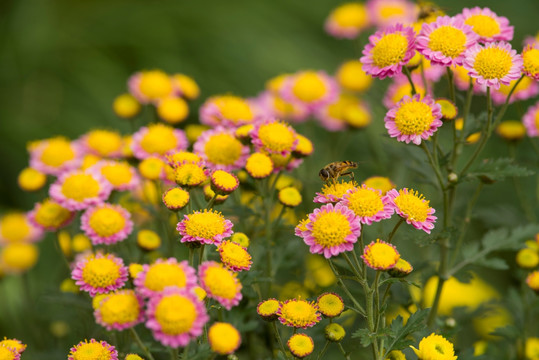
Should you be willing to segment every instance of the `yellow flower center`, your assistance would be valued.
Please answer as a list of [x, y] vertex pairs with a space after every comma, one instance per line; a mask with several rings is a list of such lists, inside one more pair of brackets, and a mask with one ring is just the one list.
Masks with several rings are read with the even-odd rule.
[[442, 26], [432, 31], [429, 37], [429, 48], [434, 51], [438, 51], [447, 57], [453, 58], [457, 57], [465, 50], [466, 36], [463, 31], [452, 26]]
[[211, 239], [217, 235], [222, 234], [225, 230], [225, 220], [221, 213], [217, 212], [209, 211], [205, 210], [205, 212], [193, 213], [188, 216], [189, 218], [185, 223], [185, 230], [187, 234], [192, 236], [199, 237], [206, 239]]
[[312, 353], [314, 349], [314, 345], [313, 342], [309, 336], [305, 334], [294, 334], [290, 339], [288, 343], [290, 350], [295, 357], [304, 357]]
[[329, 316], [336, 316], [340, 314], [344, 309], [344, 304], [342, 300], [337, 296], [330, 293], [323, 296], [319, 299], [318, 304], [320, 310], [324, 315]]
[[18, 177], [18, 183], [21, 188], [26, 191], [33, 191], [41, 189], [45, 184], [47, 179], [46, 175], [33, 168], [27, 167], [21, 171]]
[[526, 129], [524, 125], [521, 121], [515, 120], [507, 120], [500, 123], [496, 129], [496, 132], [502, 137], [508, 140], [517, 140], [523, 138], [526, 134]]
[[261, 125], [259, 130], [258, 135], [264, 146], [265, 147], [275, 152], [290, 151], [296, 139], [295, 134], [286, 124], [279, 122], [274, 122], [272, 123]]
[[231, 324], [218, 322], [211, 326], [208, 333], [208, 337], [210, 345], [213, 351], [223, 355], [228, 354], [234, 351], [240, 343], [241, 339], [240, 335], [237, 329], [230, 325]]
[[438, 99], [437, 98], [436, 103], [440, 105], [441, 107], [442, 116], [446, 119], [454, 119], [457, 115], [458, 112], [456, 107], [451, 101], [441, 98], [443, 99]]
[[235, 123], [239, 121], [252, 121], [253, 117], [253, 114], [249, 105], [245, 100], [239, 97], [235, 96], [221, 96], [216, 99], [216, 104], [221, 112], [222, 116], [226, 119]]
[[416, 354], [420, 359], [439, 360], [453, 360], [457, 359], [457, 356], [454, 356], [454, 351], [453, 344], [440, 335], [435, 335], [434, 333], [429, 336], [422, 339], [419, 345], [419, 350], [412, 348]]
[[525, 51], [524, 51], [522, 55], [523, 59], [523, 67], [524, 71], [531, 74], [531, 75], [535, 75], [539, 74], [539, 49], [533, 48], [530, 49]]
[[20, 242], [26, 239], [30, 233], [30, 227], [28, 223], [27, 219], [25, 215], [21, 213], [12, 213], [4, 216], [0, 221], [0, 229], [2, 237], [10, 242]]
[[156, 263], [149, 267], [144, 283], [144, 286], [153, 291], [160, 291], [169, 286], [175, 286], [182, 288], [186, 286], [187, 282], [187, 278], [183, 269], [178, 264]]
[[[397, 88], [394, 94], [391, 98], [391, 101], [395, 104], [397, 103], [406, 95], [410, 96], [412, 90], [411, 86], [409, 82], [405, 82]], [[417, 93], [420, 94], [420, 98], [423, 99], [426, 93], [425, 89], [421, 83], [417, 84], [416, 82], [415, 86]]]
[[258, 312], [263, 316], [269, 316], [275, 314], [278, 310], [280, 306], [280, 304], [278, 300], [272, 299], [271, 299], [264, 301], [258, 308]]
[[198, 314], [195, 306], [191, 300], [181, 295], [171, 295], [163, 298], [156, 307], [155, 316], [156, 320], [161, 326], [161, 330], [164, 334], [171, 335], [178, 335], [188, 332], [192, 327]]
[[220, 244], [221, 256], [222, 262], [228, 266], [231, 266], [243, 268], [249, 267], [250, 263], [251, 257], [247, 251], [239, 245], [233, 242], [229, 241], [225, 241]]
[[386, 177], [374, 176], [365, 180], [364, 183], [367, 187], [379, 190], [381, 190], [382, 194], [383, 195], [384, 195], [390, 190], [396, 186], [391, 182], [391, 180], [390, 179]]
[[220, 266], [211, 266], [206, 269], [205, 275], [204, 282], [208, 288], [210, 293], [215, 296], [221, 297], [227, 299], [234, 299], [236, 296], [238, 291], [238, 287], [235, 276], [231, 272], [224, 268]]
[[474, 68], [478, 74], [485, 79], [500, 79], [508, 74], [512, 66], [512, 59], [510, 53], [506, 50], [494, 47], [482, 49], [476, 56], [474, 66]]
[[92, 213], [89, 219], [89, 223], [91, 228], [100, 236], [105, 237], [113, 235], [117, 233], [122, 230], [125, 226], [126, 221], [123, 215], [115, 209], [107, 207], [103, 207], [96, 210]]
[[111, 355], [110, 351], [98, 342], [90, 342], [92, 343], [87, 343], [79, 345], [73, 353], [73, 360], [107, 360], [111, 359]]
[[293, 300], [282, 304], [281, 309], [281, 315], [287, 322], [292, 323], [296, 327], [302, 327], [313, 322], [317, 322], [317, 311], [313, 304], [309, 302], [300, 299], [298, 300]]
[[430, 106], [423, 102], [412, 99], [411, 101], [402, 103], [396, 113], [395, 118], [395, 124], [400, 133], [407, 135], [419, 135], [429, 129], [434, 119]]
[[87, 139], [87, 143], [89, 147], [95, 151], [100, 155], [105, 157], [110, 155], [121, 150], [122, 144], [122, 138], [120, 134], [116, 132], [104, 130], [94, 130], [89, 133]]
[[384, 207], [383, 202], [379, 194], [375, 191], [368, 189], [362, 188], [358, 188], [358, 190], [350, 194], [349, 199], [349, 203], [348, 207], [357, 215], [363, 217], [370, 217], [375, 215], [379, 212], [383, 210]]
[[44, 149], [42, 153], [40, 158], [43, 163], [49, 166], [58, 167], [70, 160], [74, 159], [75, 153], [72, 148], [70, 142], [66, 139], [59, 137], [55, 138], [49, 139], [47, 145]]
[[164, 197], [164, 202], [166, 206], [176, 208], [180, 208], [186, 205], [189, 201], [189, 193], [181, 188], [175, 188], [168, 191], [167, 192]]
[[346, 242], [345, 240], [347, 236], [351, 234], [350, 225], [346, 216], [337, 212], [324, 212], [314, 221], [313, 226], [312, 233], [317, 243], [326, 248], [337, 246]]
[[379, 14], [383, 19], [387, 19], [398, 16], [401, 16], [405, 14], [405, 10], [403, 7], [387, 5], [383, 5], [383, 6], [380, 10]]
[[428, 215], [429, 208], [429, 201], [426, 201], [422, 195], [417, 195], [417, 191], [411, 190], [407, 193], [401, 192], [403, 190], [399, 191], [399, 196], [395, 198], [394, 202], [398, 207], [400, 211], [404, 214], [411, 220], [422, 222], [426, 220]]
[[38, 209], [35, 214], [35, 221], [39, 224], [45, 227], [51, 227], [56, 228], [60, 226], [71, 216], [71, 212], [53, 201], [46, 199]]
[[362, 63], [356, 60], [345, 62], [341, 67], [340, 67], [336, 76], [340, 84], [346, 89], [359, 92], [363, 91], [369, 88], [373, 80], [373, 78], [365, 73], [362, 68]]
[[353, 189], [354, 189], [356, 184], [352, 181], [348, 181], [350, 182], [338, 182], [334, 184], [327, 185], [327, 184], [323, 186], [322, 190], [322, 194], [327, 196], [328, 195], [333, 195], [338, 198], [341, 198], [348, 190]]
[[142, 248], [148, 250], [154, 250], [158, 248], [161, 244], [161, 239], [158, 234], [151, 230], [143, 229], [138, 232], [137, 237], [137, 244]]
[[245, 167], [247, 172], [252, 176], [256, 178], [261, 178], [269, 176], [273, 170], [273, 163], [270, 157], [265, 154], [261, 153], [252, 153], [247, 160]]
[[159, 124], [155, 124], [148, 127], [148, 132], [144, 136], [141, 141], [141, 146], [147, 153], [152, 154], [156, 154], [163, 155], [167, 152], [173, 149], [178, 145], [178, 141], [175, 135], [174, 136], [173, 128], [165, 125]]
[[205, 145], [204, 152], [208, 158], [209, 161], [215, 164], [224, 165], [232, 165], [240, 158], [242, 151], [242, 143], [232, 135], [228, 134], [216, 134], [211, 136]]
[[108, 286], [114, 285], [120, 276], [120, 265], [116, 264], [112, 259], [106, 258], [92, 258], [87, 262], [82, 271], [82, 278], [84, 282], [95, 288], [99, 287], [104, 288]]
[[307, 102], [312, 102], [318, 100], [324, 96], [327, 92], [326, 86], [324, 82], [316, 72], [312, 71], [307, 71], [298, 75], [293, 86], [292, 90], [295, 96], [302, 101]]
[[473, 15], [465, 20], [465, 24], [472, 26], [474, 32], [480, 36], [485, 37], [491, 37], [500, 33], [501, 29], [497, 21], [493, 18], [489, 16], [481, 14]]
[[124, 292], [113, 294], [104, 300], [100, 302], [99, 309], [103, 322], [107, 324], [123, 324], [132, 322], [137, 320], [138, 317], [141, 310], [140, 305], [133, 291]]
[[294, 187], [287, 187], [282, 189], [281, 189], [278, 194], [279, 201], [283, 204], [287, 206], [293, 207], [297, 206], [301, 203], [302, 199], [302, 197], [298, 190]]
[[397, 262], [400, 257], [399, 253], [394, 249], [391, 245], [377, 241], [377, 242], [367, 248], [364, 255], [368, 264], [374, 268], [388, 269], [394, 266]]
[[160, 101], [160, 102], [157, 108], [158, 115], [165, 121], [171, 124], [176, 124], [186, 119], [189, 113], [189, 108], [187, 102], [183, 98], [175, 97], [169, 97]]
[[238, 184], [238, 180], [228, 172], [221, 170], [217, 170], [212, 174], [212, 178], [216, 185], [224, 189], [230, 189], [235, 188]]
[[150, 99], [157, 99], [165, 97], [172, 92], [172, 83], [170, 77], [165, 73], [161, 71], [157, 70], [151, 71], [146, 71], [142, 73], [139, 86], [139, 90], [143, 94]]
[[407, 37], [400, 33], [392, 33], [385, 35], [377, 41], [372, 50], [372, 56], [373, 62], [376, 67], [381, 68], [400, 63], [404, 59], [408, 46], [408, 41]]
[[192, 78], [183, 74], [174, 74], [173, 77], [174, 81], [176, 81], [181, 89], [182, 95], [189, 99], [194, 99], [198, 97], [200, 92], [199, 86], [197, 84]]
[[38, 259], [39, 252], [37, 247], [33, 244], [27, 243], [13, 243], [15, 244], [10, 244], [4, 247], [0, 253], [0, 261], [6, 269], [17, 271], [23, 271], [28, 269], [35, 265]]
[[360, 28], [366, 25], [368, 20], [367, 16], [367, 12], [363, 4], [355, 3], [348, 3], [340, 6], [334, 10], [331, 16], [332, 18], [339, 26], [347, 28]]
[[175, 152], [175, 153], [168, 156], [168, 160], [172, 163], [176, 163], [180, 164], [185, 161], [186, 162], [196, 163], [200, 161], [202, 161], [201, 160], [200, 156], [194, 153], [186, 151], [181, 151], [179, 152]]
[[130, 94], [122, 94], [115, 98], [113, 105], [113, 109], [117, 116], [124, 118], [130, 118], [134, 116], [139, 112], [141, 107], [137, 100]]
[[176, 183], [180, 185], [191, 186], [196, 186], [200, 184], [205, 181], [207, 177], [205, 173], [203, 168], [196, 164], [192, 163], [187, 163], [182, 165], [175, 170], [175, 179]]
[[102, 175], [114, 186], [119, 186], [127, 184], [131, 181], [133, 176], [130, 166], [126, 163], [117, 163], [113, 164], [108, 164], [102, 167], [101, 170]]
[[11, 350], [10, 348], [4, 346], [0, 346], [0, 359], [5, 360], [10, 360], [15, 359], [15, 354], [16, 356], [15, 350]]
[[95, 179], [91, 175], [83, 173], [77, 173], [69, 176], [65, 180], [61, 187], [61, 192], [66, 198], [76, 200], [74, 201], [82, 202], [84, 199], [91, 198], [98, 196], [100, 188], [99, 182]]

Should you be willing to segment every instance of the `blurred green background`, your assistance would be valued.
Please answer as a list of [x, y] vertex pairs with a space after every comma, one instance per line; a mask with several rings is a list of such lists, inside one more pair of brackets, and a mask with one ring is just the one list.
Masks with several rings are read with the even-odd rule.
[[[183, 72], [195, 78], [202, 90], [201, 98], [191, 107], [194, 114], [202, 101], [210, 95], [229, 92], [243, 96], [253, 96], [261, 90], [266, 80], [278, 74], [307, 68], [322, 69], [332, 73], [343, 60], [358, 57], [361, 49], [357, 42], [333, 39], [323, 31], [323, 23], [328, 12], [343, 1], [260, 0], [256, 1], [234, 0], [227, 1], [211, 0], [2, 0], [0, 4], [0, 144], [0, 208], [30, 208], [36, 199], [17, 189], [16, 175], [28, 162], [26, 142], [61, 134], [74, 139], [94, 127], [119, 128], [127, 133], [128, 125], [116, 118], [111, 109], [112, 98], [126, 90], [127, 77], [137, 70], [159, 68], [169, 72]], [[440, 0], [439, 4], [451, 15], [459, 12], [462, 7], [490, 6], [497, 14], [507, 16], [515, 28], [514, 46], [520, 50], [523, 37], [538, 30], [536, 15], [539, 11], [539, 0], [491, 1]], [[383, 114], [381, 99], [387, 81], [369, 94], [376, 112]], [[367, 33], [359, 40], [364, 44]]]

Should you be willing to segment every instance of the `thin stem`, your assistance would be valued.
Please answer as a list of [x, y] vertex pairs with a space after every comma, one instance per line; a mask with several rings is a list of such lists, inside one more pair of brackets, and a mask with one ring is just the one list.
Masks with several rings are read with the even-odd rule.
[[326, 342], [323, 348], [320, 352], [317, 357], [317, 360], [320, 360], [327, 350], [328, 346], [329, 346], [330, 342], [329, 340], [326, 340]]
[[404, 221], [404, 218], [401, 217], [389, 235], [387, 241], [389, 243], [391, 243], [392, 239], [395, 234], [397, 230]]
[[449, 88], [450, 98], [454, 105], [456, 105], [455, 92], [455, 88], [453, 78], [453, 73], [450, 67], [446, 67], [447, 72], [448, 82]]
[[178, 348], [170, 348], [170, 356], [171, 354], [170, 359], [173, 360], [178, 360], [179, 353], [178, 352]]
[[204, 254], [205, 244], [202, 244], [200, 248], [199, 259], [198, 265], [200, 265], [202, 263], [204, 256]]
[[377, 331], [379, 326], [380, 314], [379, 312], [380, 308], [379, 284], [379, 280], [381, 275], [381, 271], [377, 271], [376, 274], [374, 282], [372, 286], [374, 290], [374, 316], [376, 320], [375, 325], [375, 331]]
[[188, 247], [188, 264], [193, 267], [194, 267], [193, 261], [194, 259], [194, 248], [190, 247]]
[[283, 354], [287, 359], [288, 357], [288, 355], [285, 348], [281, 338], [280, 334], [276, 325], [276, 321], [272, 321], [272, 325], [274, 332], [279, 344], [281, 350]]
[[206, 207], [206, 209], [210, 210], [211, 209], [213, 208], [215, 201], [218, 195], [219, 194], [215, 193], [208, 203]]
[[[469, 82], [469, 86], [466, 97], [466, 101], [464, 106], [464, 110], [462, 120], [462, 129], [459, 134], [458, 138], [454, 144], [450, 164], [450, 170], [453, 171], [458, 157], [460, 155], [463, 143], [464, 136], [466, 124], [471, 107], [473, 95], [473, 86], [474, 88], [473, 78], [470, 78]], [[453, 121], [453, 132], [456, 132], [456, 121]]]
[[362, 307], [346, 286], [340, 277], [339, 273], [336, 269], [336, 268], [332, 262], [331, 259], [327, 259], [329, 264], [339, 283], [339, 284], [350, 299], [354, 304], [355, 305], [357, 310], [365, 317], [366, 315], [364, 308]]
[[364, 282], [364, 279], [362, 275], [359, 271], [354, 265], [350, 259], [350, 258], [346, 252], [343, 252], [342, 254], [353, 272], [357, 277], [358, 278], [358, 282], [360, 283]]
[[428, 147], [425, 142], [421, 142], [421, 146], [425, 152], [428, 158], [430, 164], [434, 171], [439, 184], [441, 190], [445, 192], [445, 188], [443, 178], [441, 172], [434, 159]]
[[510, 101], [511, 97], [519, 83], [520, 83], [525, 76], [526, 75], [522, 75], [515, 83], [508, 94], [504, 103], [502, 107], [498, 113], [494, 121], [494, 127], [499, 123], [505, 114], [506, 111]]
[[130, 327], [129, 329], [133, 338], [141, 350], [144, 352], [145, 356], [149, 358], [149, 360], [154, 360], [154, 358], [150, 351], [149, 350], [143, 343], [138, 334], [134, 328], [135, 327]]
[[411, 74], [409, 69], [405, 66], [403, 67], [404, 71], [404, 72], [411, 86], [411, 88], [412, 96], [416, 94], [417, 94], [417, 92], [415, 86], [411, 77]]
[[346, 352], [341, 343], [339, 341], [337, 344], [341, 352], [346, 360], [350, 360], [350, 355], [346, 353]]

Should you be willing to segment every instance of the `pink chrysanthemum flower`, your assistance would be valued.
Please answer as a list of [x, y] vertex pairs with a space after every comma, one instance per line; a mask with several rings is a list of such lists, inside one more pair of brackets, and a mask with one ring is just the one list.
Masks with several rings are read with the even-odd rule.
[[189, 342], [202, 334], [204, 326], [209, 320], [204, 304], [193, 291], [186, 289], [180, 289], [176, 287], [168, 287], [163, 291], [156, 294], [149, 299], [147, 306], [146, 317], [147, 315], [146, 327], [152, 330], [154, 338], [162, 344], [173, 348], [180, 347], [185, 347]]
[[539, 137], [539, 101], [531, 107], [530, 106], [524, 115], [522, 120], [524, 125], [526, 129], [527, 135], [530, 137]]
[[406, 0], [368, 0], [366, 4], [369, 18], [377, 27], [384, 28], [399, 23], [407, 25], [412, 24], [417, 19], [417, 11], [414, 4]]
[[228, 129], [220, 126], [217, 128], [205, 131], [202, 133], [193, 146], [194, 152], [202, 158], [206, 162], [206, 166], [211, 169], [218, 170], [232, 171], [241, 169], [245, 164], [250, 152], [249, 147], [243, 144], [236, 137], [233, 128]]
[[364, 261], [367, 266], [373, 269], [378, 270], [385, 271], [393, 268], [397, 263], [400, 257], [400, 255], [395, 246], [386, 242], [377, 239], [377, 240], [370, 243], [369, 245], [365, 246], [363, 254], [361, 257]]
[[234, 306], [238, 305], [242, 298], [242, 292], [241, 294], [242, 285], [237, 278], [237, 274], [226, 268], [221, 264], [214, 261], [206, 261], [201, 264], [198, 269], [199, 282], [201, 287], [207, 292], [207, 296], [215, 300], [228, 310], [229, 310]]
[[301, 71], [293, 75], [288, 76], [284, 81], [279, 93], [282, 99], [290, 103], [308, 108], [311, 112], [327, 104], [332, 102], [338, 97], [339, 91], [339, 86], [336, 80], [323, 71], [305, 70], [307, 71]]
[[68, 356], [68, 360], [96, 359], [97, 360], [118, 360], [118, 353], [114, 346], [111, 345], [104, 341], [99, 341], [99, 342], [92, 338], [89, 342], [86, 340], [82, 341], [70, 349], [70, 352]]
[[296, 299], [290, 299], [283, 302], [277, 311], [278, 318], [281, 323], [286, 326], [305, 329], [316, 325], [321, 319], [321, 315], [317, 303], [313, 301], [310, 302], [300, 298]]
[[10, 347], [5, 346], [7, 345], [0, 345], [0, 359], [13, 360], [20, 360], [21, 356], [21, 354], [20, 353], [15, 350], [17, 349]]
[[[41, 229], [47, 231], [55, 231], [69, 224], [73, 219], [75, 215], [75, 212], [70, 211], [50, 199], [46, 199], [41, 202], [36, 203], [32, 211], [28, 212], [28, 218], [32, 224]], [[0, 243], [2, 243], [2, 236], [1, 223], [0, 226]], [[40, 238], [36, 236], [35, 239]]]
[[[3, 338], [5, 339], [0, 341], [0, 346], [6, 347], [15, 350], [16, 353], [21, 354], [26, 350], [27, 346], [27, 345], [22, 343], [20, 340], [13, 338], [9, 339], [5, 337]], [[0, 355], [0, 359], [5, 359], [5, 358]]]
[[99, 293], [106, 293], [123, 287], [128, 278], [128, 269], [124, 264], [122, 259], [111, 254], [96, 253], [87, 255], [84, 259], [78, 261], [72, 271], [71, 276], [82, 291], [87, 291], [92, 297]]
[[435, 209], [429, 206], [429, 201], [415, 191], [405, 188], [400, 190], [393, 189], [388, 192], [387, 195], [390, 200], [392, 205], [397, 213], [406, 220], [407, 223], [412, 225], [417, 229], [422, 230], [429, 234], [433, 227], [437, 217], [431, 214], [435, 214]]
[[176, 229], [182, 237], [180, 242], [198, 242], [202, 244], [212, 244], [219, 245], [223, 239], [227, 238], [233, 234], [232, 228], [233, 224], [230, 220], [225, 219], [223, 215], [219, 212], [205, 209], [204, 211], [195, 211], [191, 214], [185, 215], [183, 220], [179, 222]]
[[290, 126], [284, 122], [276, 119], [271, 119], [258, 123], [250, 134], [252, 138], [252, 142], [257, 150], [272, 154], [279, 154], [283, 156], [289, 155], [296, 148], [299, 141], [295, 130]]
[[324, 185], [321, 192], [317, 192], [313, 200], [314, 203], [336, 203], [342, 200], [345, 194], [349, 191], [356, 188], [357, 184], [353, 181], [346, 182], [342, 181], [341, 182], [331, 183]]
[[122, 149], [124, 145], [122, 137], [119, 132], [115, 131], [101, 129], [97, 129], [88, 132], [79, 138], [79, 142], [84, 149], [86, 153], [91, 154], [103, 158], [117, 158], [122, 157]]
[[513, 38], [514, 27], [509, 24], [509, 20], [504, 17], [498, 16], [493, 11], [488, 8], [483, 8], [475, 7], [471, 9], [464, 8], [461, 14], [457, 14], [456, 18], [462, 21], [467, 25], [471, 26], [473, 30], [479, 37], [479, 41], [484, 43], [498, 41], [511, 41]]
[[443, 123], [441, 120], [442, 115], [441, 110], [441, 106], [434, 101], [429, 95], [422, 99], [418, 93], [412, 97], [406, 96], [388, 111], [384, 119], [386, 128], [391, 137], [396, 137], [398, 141], [420, 145], [422, 140], [427, 140]]
[[151, 124], [146, 127], [141, 127], [132, 137], [132, 143], [133, 155], [138, 159], [142, 160], [152, 156], [163, 157], [170, 152], [186, 150], [189, 144], [186, 136], [183, 131], [164, 124], [156, 123], [158, 124]]
[[332, 10], [325, 22], [324, 27], [327, 33], [337, 38], [343, 38], [352, 39], [358, 36], [360, 32], [369, 26], [370, 22], [365, 5], [361, 3], [349, 2], [350, 3], [345, 3]]
[[127, 290], [120, 290], [107, 295], [99, 301], [99, 305], [95, 308], [94, 315], [97, 323], [109, 330], [116, 330], [120, 331], [134, 326], [139, 323], [143, 322], [144, 318], [144, 310], [143, 312], [144, 303], [141, 297], [136, 294], [134, 290], [129, 289]]
[[524, 48], [522, 52], [523, 66], [523, 73], [529, 77], [534, 80], [539, 81], [539, 44], [535, 44], [533, 45], [529, 44]]
[[416, 40], [417, 51], [418, 51], [434, 64], [439, 64], [445, 66], [462, 65], [465, 51], [477, 42], [478, 37], [472, 30], [471, 26], [465, 25], [462, 20], [446, 16], [438, 17], [434, 23], [423, 23], [421, 30]]
[[[398, 102], [402, 100], [404, 96], [411, 96], [412, 88], [406, 76], [402, 74], [398, 74], [393, 78], [393, 82], [389, 85], [382, 101], [385, 107], [389, 109], [395, 106]], [[428, 89], [425, 89], [422, 79], [420, 74], [414, 72], [411, 77], [415, 87], [416, 91], [422, 98], [426, 95], [431, 93], [430, 88], [432, 83], [427, 82]]]
[[135, 168], [130, 165], [126, 162], [122, 162], [110, 160], [100, 160], [86, 171], [92, 172], [96, 172], [103, 176], [111, 185], [114, 190], [123, 191], [136, 189], [140, 184], [140, 178]]
[[247, 100], [237, 96], [231, 95], [221, 95], [208, 98], [200, 108], [200, 123], [213, 127], [219, 126], [232, 127], [236, 127], [248, 123], [252, 123], [255, 119], [257, 115], [250, 103]]
[[[529, 99], [535, 97], [539, 92], [539, 83], [535, 80], [529, 77], [524, 77], [515, 88], [509, 100], [509, 104], [513, 103], [517, 101], [521, 101]], [[508, 85], [501, 84], [499, 89], [492, 89], [491, 94], [492, 100], [495, 105], [502, 105], [506, 100], [509, 93], [517, 80], [514, 80]]]
[[229, 240], [225, 240], [219, 245], [217, 250], [219, 251], [221, 262], [228, 268], [233, 271], [240, 272], [238, 271], [249, 270], [252, 264], [251, 256], [248, 252], [246, 248], [240, 245]]
[[467, 50], [465, 54], [465, 59], [463, 64], [464, 68], [468, 70], [470, 76], [476, 79], [477, 84], [491, 87], [499, 90], [500, 84], [509, 85], [512, 80], [516, 80], [520, 77], [523, 64], [522, 57], [516, 51], [512, 49], [510, 44], [502, 41], [495, 43], [487, 43], [483, 46], [476, 44]]
[[370, 225], [374, 222], [378, 222], [384, 219], [388, 219], [393, 215], [394, 211], [387, 196], [383, 196], [380, 190], [369, 188], [364, 184], [347, 192], [343, 197], [342, 204], [354, 212], [356, 216], [358, 216], [362, 224]]
[[142, 270], [134, 280], [134, 284], [138, 293], [145, 297], [150, 297], [162, 291], [167, 287], [172, 286], [183, 289], [183, 288], [190, 289], [194, 288], [197, 284], [197, 279], [195, 273], [195, 269], [188, 265], [187, 261], [178, 262], [175, 258], [169, 258], [167, 259], [157, 259], [152, 265], [144, 264]]
[[94, 205], [100, 204], [107, 200], [112, 190], [110, 183], [103, 177], [94, 173], [75, 170], [63, 174], [49, 187], [49, 194], [52, 200], [56, 201], [58, 204], [71, 211], [82, 210]]
[[306, 230], [301, 232], [299, 236], [303, 237], [305, 243], [310, 246], [310, 252], [314, 254], [322, 254], [327, 258], [335, 256], [344, 251], [351, 251], [358, 238], [361, 233], [361, 225], [359, 217], [355, 215], [353, 211], [341, 204], [327, 204], [316, 210], [312, 213], [308, 215], [309, 221], [305, 226]]
[[93, 246], [101, 244], [111, 245], [126, 239], [133, 230], [133, 222], [131, 219], [131, 214], [121, 206], [114, 204], [104, 203], [87, 209], [81, 217], [81, 228], [92, 241]]
[[362, 51], [363, 55], [360, 60], [363, 65], [363, 70], [369, 75], [383, 79], [386, 77], [392, 77], [401, 72], [404, 65], [413, 57], [415, 49], [415, 33], [413, 28], [397, 24], [378, 31], [369, 37], [369, 42]]
[[30, 158], [29, 162], [31, 167], [45, 174], [57, 176], [67, 171], [76, 169], [80, 167], [84, 153], [82, 146], [76, 141], [71, 141], [62, 137], [55, 137], [36, 142], [29, 147], [29, 152]]

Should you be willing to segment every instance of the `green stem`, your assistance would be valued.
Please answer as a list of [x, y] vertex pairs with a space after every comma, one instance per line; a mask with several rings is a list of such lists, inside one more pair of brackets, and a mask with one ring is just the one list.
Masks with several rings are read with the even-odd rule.
[[193, 264], [194, 256], [194, 248], [190, 247], [188, 247], [188, 262], [190, 266], [194, 267], [194, 262]]
[[276, 325], [276, 321], [272, 321], [272, 325], [275, 335], [275, 336], [277, 339], [281, 350], [283, 354], [286, 358], [289, 358], [283, 343], [281, 338], [280, 334]]
[[455, 91], [454, 83], [453, 78], [453, 73], [450, 67], [446, 67], [447, 72], [448, 82], [449, 88], [450, 98], [454, 105], [456, 106]]
[[[376, 274], [372, 287], [374, 291], [374, 317], [376, 321], [375, 322], [375, 331], [378, 331], [380, 319], [380, 312], [379, 314], [380, 306], [379, 285], [379, 280], [381, 275], [381, 271], [377, 271]], [[384, 349], [379, 349], [382, 350]]]
[[320, 352], [317, 357], [317, 360], [320, 360], [327, 350], [328, 346], [329, 346], [330, 342], [329, 340], [326, 340], [326, 342], [324, 346]]
[[[471, 107], [473, 95], [473, 87], [474, 85], [473, 78], [470, 78], [469, 82], [469, 86], [466, 97], [466, 101], [464, 106], [464, 110], [462, 118], [462, 129], [459, 134], [458, 138], [453, 146], [453, 150], [450, 163], [450, 171], [454, 171], [455, 166], [457, 159], [460, 154], [462, 150], [463, 143], [466, 125], [466, 124]], [[456, 121], [453, 121], [453, 132], [456, 132]]]
[[412, 91], [411, 89], [412, 94], [411, 94], [412, 96], [416, 94], [417, 94], [417, 92], [415, 86], [411, 77], [411, 74], [409, 69], [405, 66], [403, 67], [404, 71], [404, 72], [411, 86]]
[[445, 192], [445, 188], [443, 178], [441, 172], [434, 159], [428, 147], [424, 141], [421, 141], [421, 146], [425, 152], [428, 158], [430, 164], [435, 173], [441, 191]]
[[211, 209], [213, 208], [215, 201], [218, 195], [219, 194], [215, 193], [208, 203], [206, 207], [206, 209], [210, 210]]
[[154, 360], [154, 358], [150, 351], [149, 350], [143, 343], [138, 334], [134, 328], [135, 327], [130, 327], [129, 329], [131, 333], [132, 336], [139, 347], [142, 350], [146, 357], [148, 357], [149, 360]]
[[389, 235], [387, 241], [389, 243], [391, 243], [392, 239], [395, 234], [397, 230], [404, 221], [405, 219], [401, 217]]
[[339, 283], [339, 284], [344, 291], [350, 299], [354, 304], [357, 310], [365, 317], [366, 313], [364, 309], [359, 303], [356, 299], [351, 293], [340, 277], [340, 275], [336, 268], [332, 262], [331, 259], [327, 259], [329, 264]]
[[203, 262], [204, 254], [205, 244], [202, 244], [200, 248], [199, 259], [198, 265], [201, 266], [199, 265]]
[[352, 271], [358, 279], [359, 284], [360, 283], [364, 282], [364, 279], [362, 275], [359, 270], [355, 267], [347, 253], [348, 252], [343, 252], [342, 254], [350, 267]]
[[346, 352], [341, 343], [339, 341], [337, 344], [341, 352], [346, 360], [350, 360], [350, 355], [346, 353]]
[[170, 359], [173, 360], [178, 360], [179, 353], [178, 352], [178, 348], [170, 348]]

